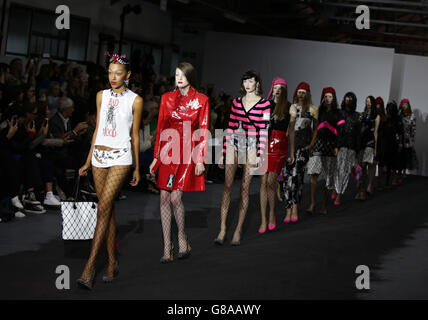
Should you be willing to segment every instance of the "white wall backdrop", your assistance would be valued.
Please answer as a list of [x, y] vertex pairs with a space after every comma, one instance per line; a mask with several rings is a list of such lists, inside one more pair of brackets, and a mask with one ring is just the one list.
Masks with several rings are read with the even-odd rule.
[[394, 54], [394, 49], [290, 39], [223, 33], [208, 32], [206, 36], [202, 80], [203, 84], [214, 83], [218, 89], [223, 88], [225, 92], [234, 96], [238, 94], [240, 78], [244, 71], [251, 68], [260, 72], [266, 97], [268, 93], [273, 77], [280, 76], [288, 81], [288, 95], [290, 100], [295, 88], [300, 81], [305, 81], [310, 84], [314, 104], [319, 105], [320, 95], [323, 87], [332, 86], [336, 89], [338, 99], [341, 100], [347, 91], [352, 91], [357, 95], [358, 103], [358, 110], [362, 111], [364, 104], [364, 100], [368, 95], [381, 96], [386, 102], [394, 99], [398, 102], [403, 98], [409, 98], [417, 119], [416, 150], [418, 155], [419, 169], [414, 174], [428, 175], [428, 57]]
[[214, 83], [217, 88], [222, 88], [229, 94], [233, 96], [238, 93], [241, 74], [246, 70], [252, 68], [261, 73], [264, 92], [267, 96], [273, 77], [282, 76], [288, 83], [288, 91], [290, 100], [295, 88], [299, 82], [305, 81], [310, 84], [314, 104], [318, 105], [323, 87], [331, 86], [335, 88], [340, 102], [347, 91], [352, 91], [357, 95], [359, 111], [363, 107], [365, 97], [369, 95], [382, 96], [386, 101], [389, 95], [394, 54], [394, 49], [300, 40], [224, 33], [208, 32], [205, 41], [204, 62], [202, 76], [203, 84]]

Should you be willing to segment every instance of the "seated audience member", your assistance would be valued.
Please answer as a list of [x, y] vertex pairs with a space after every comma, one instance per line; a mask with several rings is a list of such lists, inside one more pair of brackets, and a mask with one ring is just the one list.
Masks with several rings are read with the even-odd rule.
[[27, 118], [35, 121], [36, 135], [30, 147], [36, 152], [39, 167], [42, 180], [45, 187], [45, 195], [43, 205], [53, 207], [59, 207], [60, 203], [57, 197], [55, 197], [53, 193], [54, 171], [54, 165], [53, 160], [49, 157], [49, 153], [44, 152], [46, 146], [51, 142], [48, 137], [49, 129], [49, 111], [47, 103], [42, 101], [39, 101], [26, 110]]
[[49, 121], [49, 131], [48, 136], [62, 142], [54, 146], [51, 144], [44, 152], [53, 160], [55, 171], [54, 176], [56, 177], [59, 187], [65, 192], [67, 196], [70, 196], [72, 187], [68, 186], [65, 174], [66, 169], [72, 169], [76, 172], [80, 165], [79, 160], [80, 159], [79, 152], [81, 152], [80, 146], [82, 142], [82, 138], [88, 127], [87, 122], [80, 122], [72, 129], [71, 123], [70, 119], [74, 111], [74, 103], [69, 97], [63, 97], [58, 100], [58, 110], [55, 114]]
[[56, 81], [52, 81], [49, 85], [46, 100], [48, 104], [51, 115], [56, 113], [58, 109], [58, 105], [60, 97], [60, 86], [58, 82]]
[[[37, 214], [47, 212], [35, 196], [35, 187], [41, 187], [42, 183], [35, 153], [31, 148], [31, 144], [35, 136], [36, 129], [33, 121], [28, 121], [24, 111], [18, 106], [12, 104], [6, 113], [7, 127], [2, 130], [0, 134], [2, 137], [2, 165], [7, 176], [7, 180], [10, 187], [10, 195], [12, 198], [12, 203], [14, 207], [27, 213], [33, 213]], [[21, 201], [19, 201], [19, 191], [22, 184], [25, 190]], [[23, 214], [18, 217], [25, 217]]]

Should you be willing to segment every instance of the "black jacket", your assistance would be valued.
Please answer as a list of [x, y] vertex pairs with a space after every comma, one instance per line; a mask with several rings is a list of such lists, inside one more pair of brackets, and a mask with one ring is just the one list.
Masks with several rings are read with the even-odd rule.
[[348, 112], [344, 110], [340, 110], [345, 123], [340, 128], [340, 133], [338, 137], [338, 148], [344, 147], [353, 150], [358, 153], [360, 149], [360, 142], [361, 126], [360, 117], [359, 113], [355, 112]]

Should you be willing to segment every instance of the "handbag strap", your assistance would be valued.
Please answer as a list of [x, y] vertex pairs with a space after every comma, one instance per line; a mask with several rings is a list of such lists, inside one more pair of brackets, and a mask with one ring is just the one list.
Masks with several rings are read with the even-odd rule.
[[73, 198], [73, 202], [76, 202], [77, 201], [80, 189], [79, 187], [80, 185], [80, 175], [78, 175], [76, 181], [74, 188], [74, 193], [73, 191], [74, 196]]

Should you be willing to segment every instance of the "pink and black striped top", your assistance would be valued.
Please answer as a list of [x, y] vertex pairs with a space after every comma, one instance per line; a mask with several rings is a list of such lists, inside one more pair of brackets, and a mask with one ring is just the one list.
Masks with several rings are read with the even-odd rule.
[[234, 98], [230, 113], [228, 127], [226, 131], [226, 137], [223, 148], [223, 155], [225, 155], [227, 145], [230, 139], [230, 135], [238, 129], [240, 120], [242, 123], [242, 128], [244, 129], [246, 136], [256, 136], [257, 140], [257, 151], [258, 155], [262, 155], [265, 153], [265, 149], [268, 142], [268, 126], [270, 121], [271, 105], [271, 101], [261, 98], [252, 108], [247, 111], [245, 109], [242, 102], [242, 97]]

